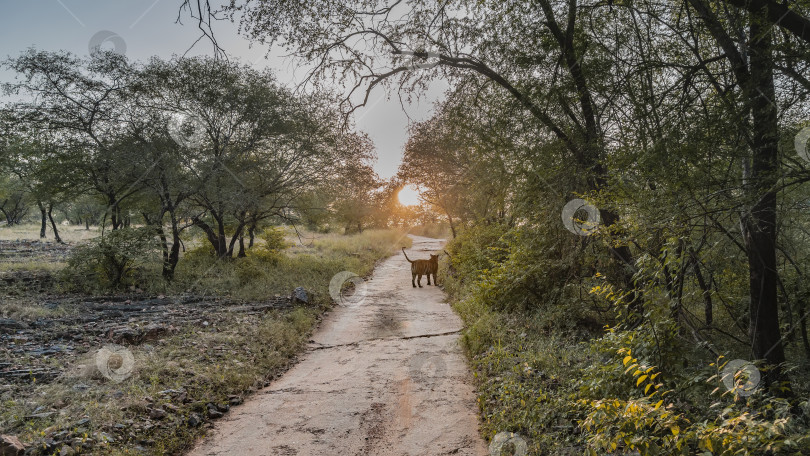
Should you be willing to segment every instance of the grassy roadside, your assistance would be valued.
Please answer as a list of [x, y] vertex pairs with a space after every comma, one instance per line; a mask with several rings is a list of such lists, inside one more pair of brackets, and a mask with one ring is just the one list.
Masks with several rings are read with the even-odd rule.
[[598, 300], [609, 287], [602, 273], [569, 282], [558, 270], [568, 262], [563, 254], [551, 259], [537, 237], [506, 236], [496, 228], [484, 227], [456, 238], [446, 247], [453, 256], [449, 263], [444, 260], [440, 271], [452, 305], [465, 323], [462, 343], [474, 374], [484, 437], [490, 439], [502, 432], [517, 434], [527, 445], [527, 455], [574, 455], [635, 454], [644, 456], [671, 455], [791, 455], [810, 454], [810, 404], [807, 400], [808, 385], [799, 365], [787, 366], [797, 372], [791, 385], [794, 396], [787, 399], [771, 394], [751, 376], [727, 377], [725, 364], [735, 356], [733, 351], [724, 351], [719, 357], [707, 356], [707, 349], [666, 319], [645, 319], [641, 326], [621, 326], [617, 311], [612, 310], [609, 302]]
[[[245, 314], [226, 310], [206, 314], [205, 322], [178, 326], [154, 341], [125, 345], [133, 357], [134, 367], [130, 376], [117, 383], [101, 375], [94, 356], [101, 343], [61, 366], [53, 362], [63, 373], [53, 381], [37, 380], [34, 375], [26, 385], [0, 389], [0, 433], [14, 435], [30, 448], [30, 454], [175, 454], [184, 450], [211, 425], [211, 421], [286, 370], [303, 350], [314, 327], [331, 304], [328, 287], [331, 276], [346, 269], [362, 276], [370, 275], [376, 263], [411, 242], [403, 233], [387, 230], [371, 230], [352, 236], [325, 235], [269, 259], [256, 255], [234, 260], [233, 264], [224, 265], [191, 256], [179, 265], [176, 283], [160, 291], [168, 296], [187, 291], [217, 299], [255, 304], [277, 295], [287, 295], [298, 285], [308, 290], [311, 303], [290, 308]], [[37, 311], [41, 296], [14, 297], [15, 304], [0, 308], [0, 316], [22, 320], [82, 313], [81, 309]], [[126, 362], [125, 358], [113, 354], [109, 366], [114, 369]]]
[[582, 455], [585, 449], [577, 435], [576, 421], [583, 418], [583, 414], [571, 406], [578, 390], [577, 380], [585, 367], [593, 360], [593, 356], [579, 338], [557, 325], [566, 319], [566, 315], [551, 315], [545, 312], [521, 313], [496, 311], [467, 296], [452, 284], [448, 284], [452, 306], [465, 323], [462, 344], [471, 367], [477, 389], [482, 434], [489, 440], [502, 431], [515, 433], [526, 441], [529, 455]]

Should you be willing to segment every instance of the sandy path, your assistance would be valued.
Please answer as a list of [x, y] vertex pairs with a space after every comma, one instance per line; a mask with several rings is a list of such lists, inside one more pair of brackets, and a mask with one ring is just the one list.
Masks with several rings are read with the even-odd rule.
[[[423, 277], [423, 288], [411, 288], [410, 266], [399, 253], [380, 264], [368, 284], [365, 300], [360, 305], [338, 307], [328, 314], [301, 361], [283, 376], [220, 420], [210, 434], [190, 452], [193, 456], [214, 455], [397, 455], [488, 455], [486, 445], [479, 436], [475, 399], [468, 369], [457, 342], [462, 323], [443, 300], [445, 294], [437, 287], [427, 286]], [[429, 252], [441, 249], [442, 243], [434, 239], [414, 237], [413, 248], [407, 252], [410, 258], [426, 258]]]

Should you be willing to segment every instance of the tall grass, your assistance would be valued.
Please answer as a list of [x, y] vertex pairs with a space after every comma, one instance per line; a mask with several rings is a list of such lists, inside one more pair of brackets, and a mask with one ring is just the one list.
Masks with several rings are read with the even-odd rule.
[[[389, 256], [401, 247], [411, 245], [411, 239], [401, 232], [390, 230], [367, 230], [362, 233], [347, 236], [332, 234], [318, 237], [306, 245], [294, 247], [277, 255], [267, 255], [259, 243], [249, 250], [246, 257], [225, 261], [217, 260], [210, 256], [192, 252], [178, 265], [176, 283], [169, 285], [167, 291], [190, 291], [196, 293], [226, 295], [235, 299], [258, 300], [278, 294], [289, 295], [295, 287], [302, 287], [311, 293], [315, 303], [324, 305], [329, 303], [328, 287], [332, 277], [340, 271], [349, 271], [361, 276], [369, 276], [378, 261]], [[160, 286], [156, 276], [152, 286]]]
[[[207, 251], [205, 242], [200, 242], [180, 260], [176, 280], [168, 283], [160, 279], [160, 262], [149, 263], [139, 274], [138, 286], [145, 292], [163, 290], [173, 293], [191, 292], [247, 300], [265, 300], [276, 295], [287, 295], [299, 285], [310, 292], [313, 305], [261, 314], [246, 315], [230, 312], [215, 312], [206, 317], [211, 325], [188, 324], [153, 344], [128, 346], [135, 358], [135, 373], [120, 383], [107, 382], [94, 367], [95, 347], [64, 364], [64, 374], [52, 382], [34, 382], [12, 395], [1, 394], [0, 430], [17, 436], [27, 445], [39, 451], [55, 436], [73, 443], [73, 450], [83, 454], [177, 454], [188, 448], [207, 428], [189, 423], [209, 415], [208, 402], [224, 407], [232, 396], [245, 396], [265, 385], [289, 367], [303, 350], [320, 313], [332, 302], [327, 289], [332, 276], [344, 269], [365, 277], [371, 274], [376, 263], [412, 242], [405, 233], [391, 230], [371, 230], [350, 236], [320, 235], [315, 239], [280, 252], [265, 249], [260, 242], [247, 252], [247, 257], [230, 260], [215, 260]], [[34, 298], [31, 302], [20, 302], [6, 312], [23, 319], [58, 316], [73, 309], [47, 313], [36, 308], [42, 301]], [[60, 412], [37, 419], [26, 418], [38, 407]], [[147, 419], [152, 409], [166, 410], [167, 416], [159, 421]], [[85, 417], [90, 420], [79, 427], [76, 423]], [[183, 390], [185, 399], [172, 392]]]

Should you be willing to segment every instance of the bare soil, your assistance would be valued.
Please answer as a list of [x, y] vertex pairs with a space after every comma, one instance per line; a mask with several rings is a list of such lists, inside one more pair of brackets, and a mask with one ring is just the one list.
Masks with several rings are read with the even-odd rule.
[[[422, 280], [423, 288], [412, 288], [409, 264], [401, 254], [380, 263], [367, 285], [365, 297], [361, 302], [339, 306], [327, 316], [298, 364], [242, 405], [232, 409], [192, 451], [190, 455], [414, 455], [488, 455], [485, 443], [479, 434], [474, 391], [466, 363], [458, 343], [462, 323], [449, 306], [441, 289]], [[443, 241], [414, 236], [413, 248], [407, 252], [410, 258], [426, 258], [429, 253], [442, 249]]]

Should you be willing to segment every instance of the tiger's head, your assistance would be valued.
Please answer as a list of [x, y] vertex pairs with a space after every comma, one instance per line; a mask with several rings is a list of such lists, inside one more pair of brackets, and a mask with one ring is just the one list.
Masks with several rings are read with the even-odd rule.
[[437, 263], [438, 261], [439, 255], [435, 255], [431, 254], [430, 256], [430, 260], [429, 261], [433, 263]]

